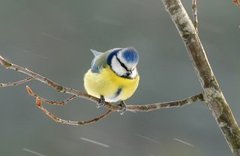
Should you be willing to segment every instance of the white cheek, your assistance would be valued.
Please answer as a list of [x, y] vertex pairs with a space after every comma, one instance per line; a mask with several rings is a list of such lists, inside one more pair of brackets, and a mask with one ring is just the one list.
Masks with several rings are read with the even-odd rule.
[[132, 72], [131, 77], [131, 78], [135, 78], [138, 74], [136, 67]]
[[116, 73], [121, 76], [125, 74], [126, 72], [126, 71], [117, 60], [115, 55], [112, 59], [111, 66], [112, 66], [112, 70]]

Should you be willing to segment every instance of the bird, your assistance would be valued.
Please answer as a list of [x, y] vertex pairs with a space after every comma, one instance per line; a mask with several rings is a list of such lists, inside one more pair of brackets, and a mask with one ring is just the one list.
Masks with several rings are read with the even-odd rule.
[[136, 49], [132, 47], [128, 47], [124, 48], [115, 48], [102, 52], [92, 49], [90, 49], [94, 56], [91, 64], [91, 68], [85, 73], [84, 78], [84, 87], [87, 93], [92, 96], [99, 98], [99, 101], [97, 107], [101, 107], [107, 102], [115, 103], [118, 102], [122, 109], [121, 108], [122, 115], [126, 110], [126, 105], [124, 101], [131, 97], [137, 89], [139, 83], [140, 77], [137, 70], [137, 66], [139, 59], [139, 55]]

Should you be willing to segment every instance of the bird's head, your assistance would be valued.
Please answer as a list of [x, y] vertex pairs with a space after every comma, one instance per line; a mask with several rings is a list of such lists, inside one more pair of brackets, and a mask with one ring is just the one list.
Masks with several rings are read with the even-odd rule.
[[130, 47], [128, 48], [119, 48], [111, 49], [107, 58], [107, 63], [116, 74], [122, 77], [131, 78], [135, 78], [138, 74], [136, 66], [137, 66], [139, 58], [138, 53], [135, 48]]

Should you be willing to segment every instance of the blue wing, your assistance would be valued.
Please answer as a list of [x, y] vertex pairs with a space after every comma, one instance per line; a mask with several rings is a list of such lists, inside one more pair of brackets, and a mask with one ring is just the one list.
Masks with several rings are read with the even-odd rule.
[[104, 53], [98, 51], [93, 49], [90, 49], [94, 56], [94, 59], [92, 60], [91, 67], [91, 71], [94, 73], [99, 73], [102, 67], [106, 64], [105, 57]]
[[123, 48], [113, 48], [115, 49], [111, 49], [103, 53], [93, 49], [90, 49], [93, 54], [94, 54], [94, 58], [91, 64], [91, 71], [94, 73], [99, 73], [102, 68], [106, 67], [106, 65], [111, 65], [111, 61], [113, 56], [117, 54], [117, 52], [121, 50]]
[[93, 53], [94, 57], [96, 57], [102, 54], [103, 54], [103, 53], [93, 49], [91, 49], [89, 50]]

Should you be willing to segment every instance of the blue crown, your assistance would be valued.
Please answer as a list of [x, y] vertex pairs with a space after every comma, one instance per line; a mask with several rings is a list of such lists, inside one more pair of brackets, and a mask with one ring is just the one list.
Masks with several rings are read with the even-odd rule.
[[131, 48], [124, 48], [122, 52], [122, 56], [127, 62], [132, 63], [137, 63], [139, 58], [138, 53], [136, 50], [137, 49]]

